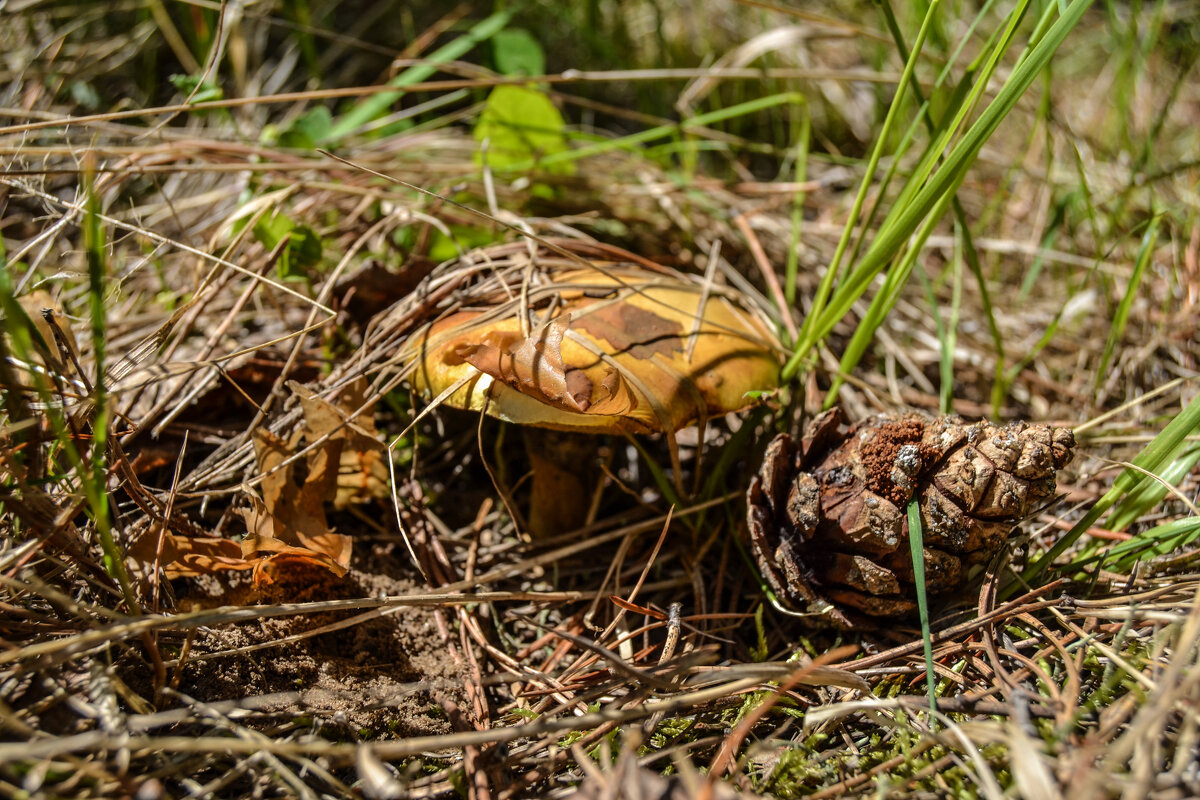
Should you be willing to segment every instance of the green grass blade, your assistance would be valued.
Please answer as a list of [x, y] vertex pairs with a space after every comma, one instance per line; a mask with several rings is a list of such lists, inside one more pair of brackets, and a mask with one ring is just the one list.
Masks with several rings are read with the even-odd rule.
[[1182, 452], [1158, 474], [1161, 481], [1147, 480], [1123, 498], [1115, 505], [1105, 523], [1104, 527], [1110, 530], [1122, 531], [1156, 507], [1168, 493], [1168, 486], [1177, 486], [1185, 479], [1200, 460], [1200, 444], [1193, 444]]
[[810, 350], [831, 331], [925, 219], [946, 197], [956, 192], [983, 145], [1018, 101], [1024, 92], [1045, 66], [1090, 5], [1092, 0], [1073, 0], [1013, 71], [995, 98], [955, 145], [946, 159], [909, 203], [895, 205], [857, 267], [847, 277], [827, 306], [807, 320], [799, 342], [784, 371], [785, 380], [794, 377]]
[[964, 256], [964, 247], [963, 226], [956, 224], [956, 231], [953, 264], [951, 305], [949, 321], [944, 325], [941, 324], [941, 315], [938, 315], [939, 324], [938, 329], [940, 347], [939, 372], [940, 379], [939, 396], [939, 409], [942, 414], [949, 414], [953, 412], [954, 381], [954, 360], [957, 343], [957, 330], [961, 312]]
[[[796, 305], [796, 286], [798, 278], [798, 260], [803, 218], [803, 208], [806, 194], [802, 191], [797, 191], [793, 197], [789, 245], [785, 269], [785, 299], [790, 309]], [[811, 128], [811, 116], [806, 105], [800, 115], [795, 157], [794, 182], [802, 185], [807, 179], [807, 167], [810, 144]]]
[[1096, 372], [1094, 386], [1097, 390], [1103, 383], [1117, 344], [1125, 331], [1131, 309], [1147, 267], [1152, 261], [1158, 238], [1158, 229], [1162, 218], [1160, 214], [1153, 218], [1142, 240], [1141, 248], [1132, 273], [1114, 315], [1101, 360]]
[[617, 139], [606, 139], [574, 150], [547, 155], [539, 160], [536, 165], [532, 161], [511, 165], [510, 169], [516, 171], [532, 169], [536, 166], [548, 166], [576, 161], [592, 156], [623, 149], [632, 149], [647, 142], [682, 134], [694, 129], [783, 105], [794, 105], [803, 106], [807, 100], [801, 93], [785, 92], [745, 102], [689, 118], [680, 122], [662, 125]]
[[1007, 394], [1007, 389], [1021, 372], [1030, 364], [1055, 336], [1061, 321], [1061, 317], [1066, 307], [1065, 303], [1059, 310], [1043, 332], [1036, 343], [1025, 352], [1020, 360], [1005, 372], [1004, 379], [1004, 394]]
[[517, 4], [495, 13], [475, 25], [465, 34], [442, 46], [425, 59], [426, 63], [406, 69], [388, 83], [397, 91], [383, 92], [366, 98], [335, 120], [329, 134], [318, 143], [327, 146], [336, 146], [342, 139], [387, 111], [390, 106], [405, 93], [403, 88], [424, 81], [437, 72], [440, 64], [458, 59], [483, 42], [489, 39], [506, 26], [517, 9]]
[[877, 137], [849, 216], [844, 227], [833, 257], [824, 274], [812, 302], [812, 308], [799, 333], [798, 349], [784, 371], [784, 380], [792, 378], [799, 366], [800, 360], [822, 335], [814, 333], [817, 321], [821, 316], [840, 271], [842, 258], [845, 254], [875, 175], [885, 147], [902, 105], [903, 98], [912, 78], [923, 44], [940, 4], [935, 0], [929, 7], [913, 48], [906, 61], [896, 95], [893, 99]]
[[953, 198], [953, 195], [944, 195], [935, 212], [926, 221], [900, 263], [887, 273], [883, 286], [873, 299], [867, 313], [857, 326], [839, 363], [838, 375], [834, 379], [826, 396], [824, 406], [827, 410], [835, 404], [840, 388], [844, 382], [843, 376], [851, 374], [872, 341], [877, 330], [900, 297], [925, 243]]
[[934, 726], [936, 717], [935, 672], [934, 672], [929, 612], [924, 571], [923, 536], [918, 499], [914, 498], [907, 506], [907, 514], [909, 529], [909, 538], [914, 574], [914, 579], [922, 636], [926, 670], [927, 688], [930, 710], [930, 725]]
[[[956, 195], [952, 207], [961, 248], [955, 252], [969, 267], [978, 287], [982, 308], [997, 357], [997, 377], [1002, 376], [1005, 357], [1003, 338], [996, 320], [990, 295], [964, 209]], [[958, 61], [963, 49], [993, 5], [993, 0], [988, 0], [982, 6], [963, 34], [959, 43], [933, 87], [934, 92], [938, 91], [949, 75], [952, 67]], [[966, 98], [978, 64], [971, 64], [952, 93], [943, 116], [956, 113]], [[896, 45], [904, 58], [908, 58], [908, 49], [890, 4], [884, 2], [883, 9], [886, 23]], [[914, 78], [912, 87], [915, 97], [924, 104], [925, 112], [922, 116], [931, 138], [936, 138], [940, 130], [929, 112], [925, 97], [919, 82]], [[961, 307], [961, 272], [956, 275], [954, 309]], [[942, 371], [942, 387], [952, 385], [952, 373], [947, 377], [944, 365]], [[993, 42], [989, 40], [979, 51], [986, 54], [992, 46]], [[944, 397], [940, 402], [944, 414], [950, 412]], [[941, 318], [935, 305], [931, 305], [941, 326]], [[956, 324], [951, 330], [956, 335]], [[939, 339], [943, 338], [939, 326]], [[872, 209], [872, 220], [876, 209]]]
[[[1140, 489], [1147, 482], [1155, 482], [1153, 478], [1138, 470], [1126, 468], [1114, 481], [1113, 485], [1075, 525], [1039, 559], [1022, 573], [1021, 581], [1030, 585], [1064, 552], [1069, 548], [1106, 513], [1123, 498]], [[1200, 431], [1200, 395], [1198, 395], [1130, 462], [1144, 471], [1160, 474], [1169, 464], [1180, 456], [1188, 445], [1187, 437]], [[1005, 588], [1005, 596], [1009, 596], [1020, 585], [1016, 581]]]
[[1146, 559], [1181, 551], [1200, 539], [1200, 517], [1187, 517], [1160, 525], [1143, 532], [1131, 539], [1114, 546], [1097, 558], [1103, 558], [1108, 569], [1114, 569], [1126, 573], [1132, 569], [1136, 563]]
[[[26, 362], [31, 362], [35, 346], [34, 338], [37, 332], [22, 306], [17, 302], [7, 261], [3, 258], [0, 262], [0, 313], [3, 317], [3, 333], [0, 337], [0, 384], [8, 389], [2, 393], [7, 424], [16, 428], [12, 438], [17, 444], [23, 444], [29, 439], [29, 431], [17, 424], [27, 422], [34, 416], [24, 392], [13, 390], [19, 383], [10, 357]], [[48, 386], [40, 373], [34, 372], [32, 375], [44, 400], [49, 398]], [[23, 465], [27, 454], [23, 448], [17, 447], [11, 449], [11, 456], [18, 465]], [[24, 478], [23, 470], [19, 469], [9, 473], [19, 480]]]
[[88, 466], [79, 476], [102, 549], [104, 566], [120, 587], [130, 613], [139, 613], [141, 609], [125, 565], [125, 556], [113, 534], [108, 492], [108, 433], [110, 418], [109, 396], [105, 384], [107, 325], [105, 302], [108, 261], [104, 233], [100, 223], [99, 201], [89, 181], [88, 198], [83, 227], [83, 239], [88, 268], [90, 325], [95, 370], [92, 381], [91, 450]]
[[1018, 302], [1025, 302], [1032, 291], [1038, 284], [1045, 265], [1044, 252], [1051, 249], [1061, 229], [1066, 217], [1066, 207], [1064, 202], [1057, 202], [1049, 218], [1044, 227], [1038, 249], [1030, 266], [1023, 277], [1017, 296]]

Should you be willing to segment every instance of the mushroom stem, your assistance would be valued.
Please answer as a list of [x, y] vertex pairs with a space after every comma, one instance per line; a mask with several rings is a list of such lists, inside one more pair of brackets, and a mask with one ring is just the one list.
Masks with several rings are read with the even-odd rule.
[[528, 524], [531, 535], [535, 538], [544, 538], [576, 529], [586, 524], [597, 477], [597, 441], [594, 435], [573, 433], [530, 427], [524, 427], [524, 435], [527, 451], [533, 472]]

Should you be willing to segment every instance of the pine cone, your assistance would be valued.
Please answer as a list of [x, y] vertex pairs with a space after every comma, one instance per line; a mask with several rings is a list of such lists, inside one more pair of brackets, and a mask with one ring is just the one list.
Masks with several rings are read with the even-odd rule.
[[915, 495], [918, 499], [923, 532], [925, 584], [932, 603], [950, 596], [966, 584], [969, 565], [987, 562], [1000, 550], [1014, 526], [1052, 498], [1056, 492], [1055, 472], [1071, 461], [1075, 444], [1071, 430], [1018, 422], [1003, 426], [948, 417], [932, 419], [918, 415], [874, 417], [846, 428], [840, 409], [832, 409], [813, 420], [799, 444], [786, 434], [775, 437], [766, 450], [763, 465], [748, 490], [748, 521], [754, 553], [768, 583], [780, 598], [802, 612], [825, 613], [840, 628], [876, 627], [884, 621], [913, 615], [916, 602], [906, 508]]

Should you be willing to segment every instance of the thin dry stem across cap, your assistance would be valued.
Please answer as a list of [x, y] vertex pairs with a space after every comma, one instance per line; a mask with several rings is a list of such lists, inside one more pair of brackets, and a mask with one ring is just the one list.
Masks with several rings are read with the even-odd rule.
[[612, 432], [673, 432], [693, 422], [743, 408], [754, 401], [746, 393], [774, 389], [778, 384], [780, 346], [768, 326], [749, 310], [750, 303], [728, 288], [707, 287], [686, 275], [609, 262], [594, 268], [529, 272], [523, 301], [510, 299], [490, 308], [478, 306], [462, 310], [431, 325], [419, 337], [414, 387], [435, 397], [461, 381], [462, 385], [443, 401], [453, 407], [480, 410], [507, 421], [569, 431]]

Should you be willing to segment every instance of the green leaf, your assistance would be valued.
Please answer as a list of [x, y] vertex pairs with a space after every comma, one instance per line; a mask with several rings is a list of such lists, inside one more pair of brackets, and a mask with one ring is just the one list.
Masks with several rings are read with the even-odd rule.
[[[564, 121], [560, 112], [543, 92], [530, 87], [505, 85], [496, 87], [491, 93], [474, 131], [474, 138], [480, 142], [488, 139], [487, 164], [493, 169], [506, 169], [532, 161], [535, 165], [545, 157], [569, 151]], [[561, 174], [571, 174], [575, 167], [569, 161], [552, 166], [551, 171]], [[485, 157], [482, 151], [476, 153], [476, 163], [482, 163]]]
[[433, 231], [428, 248], [428, 257], [434, 261], [440, 263], [461, 256], [464, 252], [498, 242], [500, 237], [495, 230], [476, 226], [456, 225], [449, 228], [451, 236], [447, 236], [440, 230]]
[[319, 265], [323, 249], [320, 237], [311, 227], [297, 223], [279, 212], [259, 221], [255, 226], [253, 231], [255, 238], [270, 250], [275, 249], [286, 236], [287, 242], [277, 261], [278, 273], [281, 279], [290, 280], [307, 278], [309, 271]]
[[517, 27], [500, 31], [493, 36], [492, 43], [494, 61], [497, 71], [505, 75], [518, 75], [533, 76], [545, 74], [545, 57], [541, 44], [527, 31]]
[[71, 98], [74, 102], [87, 109], [93, 111], [100, 107], [102, 100], [99, 94], [95, 88], [90, 82], [84, 81], [74, 81], [69, 84], [69, 91]]
[[220, 100], [224, 98], [223, 90], [214, 83], [207, 81], [201, 83], [200, 76], [173, 74], [168, 78], [172, 85], [193, 103], [197, 103]]
[[281, 129], [278, 134], [278, 146], [310, 150], [315, 148], [317, 144], [329, 136], [333, 126], [332, 114], [326, 106], [316, 106]]

